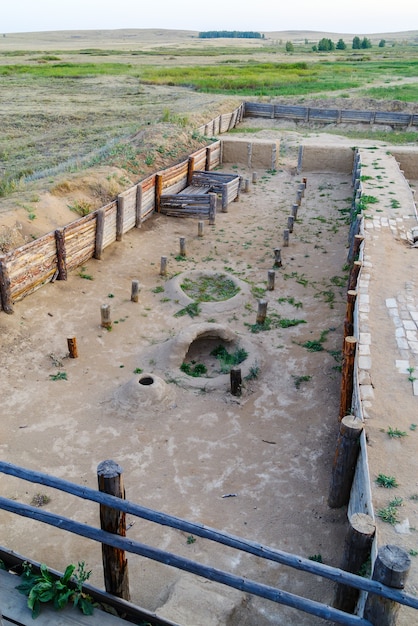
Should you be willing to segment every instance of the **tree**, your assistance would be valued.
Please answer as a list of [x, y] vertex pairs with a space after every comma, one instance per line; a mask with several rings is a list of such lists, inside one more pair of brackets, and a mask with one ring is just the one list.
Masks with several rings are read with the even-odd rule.
[[379, 42], [378, 46], [381, 48], [385, 47], [386, 43], [387, 42], [383, 39]]
[[372, 47], [371, 40], [366, 37], [365, 36], [361, 42], [361, 48], [364, 49], [368, 49]]
[[319, 41], [318, 46], [318, 51], [331, 51], [335, 49], [335, 45], [330, 39], [326, 38], [323, 38]]
[[336, 45], [336, 49], [341, 50], [345, 50], [347, 46], [346, 45], [344, 41], [340, 38], [337, 43]]
[[291, 41], [287, 41], [285, 45], [285, 48], [286, 52], [293, 52], [294, 50], [294, 46], [292, 42]]
[[352, 44], [352, 49], [360, 49], [361, 47], [361, 42], [359, 37], [357, 36], [356, 35], [353, 39]]

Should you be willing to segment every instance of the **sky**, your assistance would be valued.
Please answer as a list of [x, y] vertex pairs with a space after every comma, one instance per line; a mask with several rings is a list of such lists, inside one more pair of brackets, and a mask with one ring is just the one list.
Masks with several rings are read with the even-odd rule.
[[130, 28], [134, 29], [153, 28], [202, 31], [209, 30], [247, 30], [265, 32], [291, 30], [307, 30], [340, 33], [367, 34], [413, 30], [418, 30], [418, 6], [415, 0], [397, 0], [396, 4], [381, 0], [348, 0], [343, 4], [335, 0], [305, 0], [281, 2], [272, 0], [242, 0], [238, 3], [225, 0], [212, 0], [207, 3], [188, 0], [120, 0], [116, 2], [108, 0], [10, 0], [5, 2], [0, 17], [0, 33], [35, 32], [57, 30], [94, 30]]

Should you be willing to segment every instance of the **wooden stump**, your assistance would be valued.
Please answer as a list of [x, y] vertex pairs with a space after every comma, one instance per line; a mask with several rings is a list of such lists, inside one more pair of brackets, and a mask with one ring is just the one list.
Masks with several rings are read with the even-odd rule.
[[230, 373], [230, 382], [231, 394], [235, 396], [240, 396], [242, 391], [242, 377], [240, 368], [231, 368]]
[[257, 172], [253, 172], [252, 175], [252, 182], [254, 185], [257, 181]]
[[133, 280], [131, 286], [131, 301], [137, 303], [139, 299], [140, 285], [139, 281], [137, 280]]
[[267, 314], [267, 305], [268, 305], [267, 301], [262, 300], [258, 300], [258, 308], [256, 320], [256, 323], [261, 325], [265, 323], [266, 318]]
[[289, 232], [289, 233], [293, 233], [294, 223], [294, 219], [293, 215], [289, 215], [287, 220], [287, 224]]
[[249, 192], [250, 186], [250, 180], [249, 178], [245, 178], [243, 182], [243, 191], [247, 193]]
[[294, 203], [296, 204], [292, 204], [291, 211], [291, 213], [295, 221], [297, 218], [298, 208], [299, 208], [298, 204]]
[[110, 305], [108, 304], [102, 304], [100, 309], [101, 311], [101, 326], [104, 328], [110, 329], [112, 326], [111, 318], [110, 313]]
[[281, 250], [281, 248], [275, 248], [274, 251], [275, 259], [274, 263], [275, 267], [282, 267]]
[[180, 237], [179, 242], [180, 247], [179, 252], [180, 256], [186, 257], [184, 256], [188, 255], [186, 253], [186, 241], [185, 237]]
[[[343, 558], [340, 568], [345, 571], [358, 575], [360, 570], [367, 562], [370, 558], [372, 544], [376, 529], [375, 523], [370, 516], [362, 513], [355, 513], [350, 517], [348, 530], [345, 538]], [[333, 607], [348, 613], [354, 614], [358, 600], [360, 591], [358, 589], [340, 583], [336, 585]]]
[[284, 247], [288, 247], [289, 245], [289, 229], [284, 229], [283, 234], [283, 243]]
[[[401, 548], [393, 545], [385, 545], [380, 548], [375, 562], [372, 579], [393, 588], [398, 589], [403, 589], [411, 566], [411, 560], [407, 552]], [[392, 600], [369, 593], [364, 610], [364, 617], [370, 621], [374, 626], [396, 626], [400, 605]]]
[[101, 260], [103, 252], [104, 227], [105, 221], [105, 213], [104, 209], [99, 209], [96, 214], [96, 223], [95, 242], [94, 259]]
[[[102, 554], [105, 588], [108, 593], [128, 601], [130, 600], [128, 569], [128, 563], [123, 550], [102, 544]], [[123, 481], [123, 470], [118, 464], [111, 460], [101, 462], [97, 469], [98, 485], [100, 491], [125, 500], [125, 493]], [[125, 513], [104, 505], [100, 505], [100, 515], [101, 529], [107, 532], [125, 537], [126, 535], [126, 517]]]
[[125, 200], [124, 196], [120, 195], [117, 198], [117, 202], [116, 225], [116, 241], [122, 241], [123, 236], [124, 216]]
[[363, 422], [352, 415], [346, 415], [341, 419], [339, 434], [337, 441], [333, 464], [331, 482], [328, 500], [328, 505], [332, 508], [339, 508], [349, 503], [351, 488], [355, 472], [360, 445], [359, 439], [363, 428]]
[[362, 267], [362, 262], [360, 261], [354, 261], [353, 265], [350, 272], [348, 284], [348, 290], [355, 290], [357, 287], [357, 283], [359, 274]]
[[69, 354], [70, 358], [78, 358], [78, 353], [76, 337], [70, 337], [72, 338], [67, 338], [67, 343], [69, 351]]
[[204, 231], [204, 223], [203, 221], [199, 221], [198, 224], [198, 237], [203, 237]]
[[162, 256], [161, 258], [160, 269], [160, 275], [162, 276], [166, 276], [167, 274], [167, 258], [166, 256]]
[[267, 288], [269, 291], [273, 291], [275, 286], [275, 271], [273, 270], [268, 270], [268, 275]]
[[340, 420], [351, 412], [354, 378], [354, 365], [357, 342], [357, 339], [353, 336], [347, 336], [344, 341], [344, 349], [342, 369], [341, 391], [340, 410], [339, 416]]
[[140, 228], [142, 224], [142, 200], [143, 194], [142, 185], [138, 184], [136, 188], [136, 193], [135, 216], [135, 226], [136, 228]]

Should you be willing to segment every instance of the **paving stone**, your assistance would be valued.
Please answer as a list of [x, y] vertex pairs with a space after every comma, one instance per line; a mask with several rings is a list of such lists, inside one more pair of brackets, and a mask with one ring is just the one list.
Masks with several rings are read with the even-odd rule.
[[371, 333], [367, 332], [360, 332], [359, 335], [359, 343], [362, 344], [366, 344], [370, 345], [371, 343]]
[[398, 337], [405, 337], [405, 331], [402, 325], [401, 326], [395, 329], [395, 336]]
[[393, 308], [397, 307], [397, 300], [394, 298], [387, 298], [386, 301], [386, 306], [389, 308]]
[[417, 333], [416, 331], [408, 330], [406, 332], [406, 336], [409, 342], [417, 342], [418, 340]]
[[418, 396], [418, 380], [415, 380], [413, 383], [413, 392], [414, 396]]
[[368, 370], [371, 369], [371, 365], [372, 361], [370, 356], [363, 356], [363, 355], [358, 357], [358, 365], [359, 369], [364, 369]]
[[370, 385], [360, 385], [360, 396], [362, 400], [371, 400], [374, 398], [374, 394], [373, 387]]
[[409, 346], [407, 341], [406, 338], [400, 337], [399, 336], [396, 340], [398, 347], [399, 348], [401, 349], [408, 350]]
[[403, 321], [403, 325], [406, 330], [411, 330], [415, 331], [417, 328], [415, 322], [409, 319], [404, 319]]
[[399, 373], [405, 374], [409, 374], [408, 369], [410, 367], [409, 360], [405, 360], [401, 359], [403, 360], [396, 360], [395, 363], [396, 366], [399, 371]]

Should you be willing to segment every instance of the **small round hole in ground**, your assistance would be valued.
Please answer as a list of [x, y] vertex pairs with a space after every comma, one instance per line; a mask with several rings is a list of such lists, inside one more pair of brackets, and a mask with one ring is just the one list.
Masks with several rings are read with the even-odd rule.
[[138, 380], [139, 384], [144, 385], [146, 386], [151, 385], [154, 383], [154, 379], [150, 376], [145, 376]]

